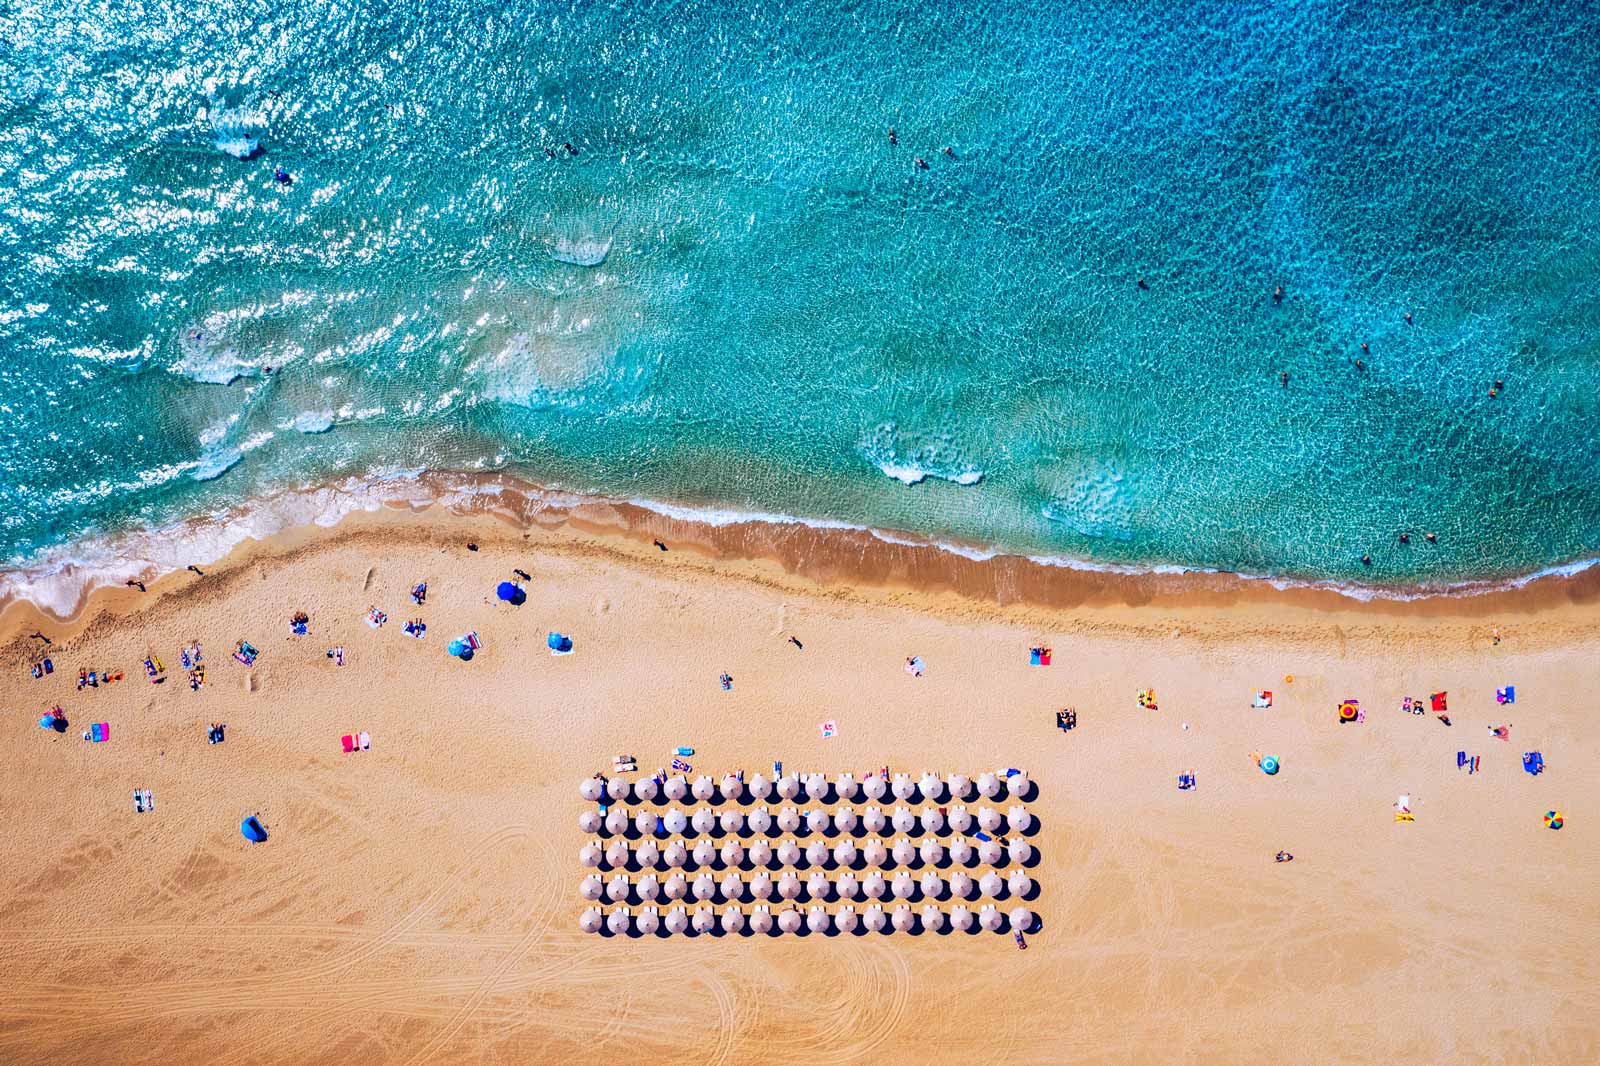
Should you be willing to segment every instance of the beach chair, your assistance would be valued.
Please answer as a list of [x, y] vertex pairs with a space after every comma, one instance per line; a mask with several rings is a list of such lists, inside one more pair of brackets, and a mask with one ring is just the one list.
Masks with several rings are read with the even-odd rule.
[[147, 789], [142, 792], [145, 810], [147, 812], [153, 811], [153, 792]]
[[348, 734], [341, 737], [342, 753], [352, 753], [355, 749], [355, 741], [353, 736]]
[[140, 790], [134, 789], [133, 794], [134, 809], [136, 813], [143, 813], [145, 809], [144, 807], [142, 794]]
[[369, 750], [371, 742], [369, 733], [363, 730], [358, 737], [358, 742], [359, 750], [364, 751]]
[[1272, 707], [1272, 692], [1267, 690], [1258, 690], [1254, 695], [1252, 706], [1256, 709], [1267, 709]]

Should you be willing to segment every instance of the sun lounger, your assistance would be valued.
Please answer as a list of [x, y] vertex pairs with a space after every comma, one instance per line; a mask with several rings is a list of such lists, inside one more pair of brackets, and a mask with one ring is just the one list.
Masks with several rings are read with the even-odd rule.
[[1255, 709], [1267, 709], [1272, 707], [1272, 695], [1271, 691], [1265, 690], [1259, 690], [1255, 693], [1252, 705]]
[[365, 751], [370, 749], [371, 740], [368, 732], [364, 731], [359, 734], [358, 739], [359, 750]]
[[153, 794], [151, 790], [145, 789], [142, 793], [144, 804], [146, 812], [153, 811]]
[[136, 789], [133, 792], [134, 810], [138, 813], [143, 813], [145, 810], [143, 795], [140, 790]]
[[354, 738], [350, 735], [343, 735], [341, 738], [342, 751], [349, 754], [355, 750], [355, 743]]

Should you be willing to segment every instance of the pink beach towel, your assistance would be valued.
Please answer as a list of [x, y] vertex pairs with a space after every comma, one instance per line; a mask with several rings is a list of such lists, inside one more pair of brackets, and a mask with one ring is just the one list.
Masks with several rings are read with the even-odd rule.
[[343, 735], [341, 738], [342, 749], [344, 753], [350, 753], [355, 750], [354, 739], [351, 735]]

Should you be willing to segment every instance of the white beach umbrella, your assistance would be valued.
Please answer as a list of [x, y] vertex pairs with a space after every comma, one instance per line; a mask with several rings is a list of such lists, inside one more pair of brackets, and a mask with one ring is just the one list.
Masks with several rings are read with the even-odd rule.
[[713, 899], [718, 888], [714, 877], [709, 871], [702, 871], [695, 879], [692, 886], [692, 892], [695, 899], [703, 901]]
[[595, 867], [599, 865], [604, 852], [597, 841], [590, 841], [580, 851], [580, 863], [585, 867]]
[[827, 844], [820, 840], [815, 840], [806, 847], [805, 854], [807, 864], [811, 866], [821, 866], [826, 864], [829, 854]]
[[944, 785], [937, 773], [930, 771], [925, 771], [918, 780], [918, 788], [924, 800], [931, 803], [937, 801], [943, 793]]
[[629, 850], [627, 844], [620, 840], [615, 840], [606, 848], [605, 857], [607, 865], [613, 868], [621, 869], [627, 866], [629, 858]]
[[867, 797], [872, 800], [881, 800], [888, 791], [888, 785], [881, 775], [876, 773], [867, 777], [862, 783], [862, 790]]
[[578, 824], [581, 831], [590, 834], [598, 832], [603, 824], [603, 819], [598, 810], [591, 808], [586, 808], [579, 814]]
[[998, 811], [988, 806], [981, 806], [978, 811], [978, 823], [980, 828], [987, 832], [997, 832], [1001, 823], [1001, 817]]
[[692, 853], [695, 865], [699, 867], [709, 866], [714, 862], [716, 855], [715, 845], [709, 840], [702, 839], [696, 844]]
[[903, 865], [911, 863], [916, 856], [916, 850], [909, 839], [903, 837], [897, 839], [894, 844], [891, 853], [896, 864]]
[[990, 771], [979, 775], [977, 785], [979, 793], [986, 798], [993, 798], [1001, 792], [1001, 783], [999, 777]]
[[786, 900], [793, 900], [799, 895], [801, 888], [801, 883], [797, 875], [792, 871], [785, 871], [779, 878], [777, 887], [779, 896]]
[[660, 891], [660, 884], [655, 874], [645, 874], [636, 885], [636, 892], [640, 899], [648, 901], [656, 899]]
[[860, 894], [860, 886], [854, 874], [846, 872], [834, 883], [834, 888], [839, 898], [847, 900], [857, 898]]
[[721, 878], [720, 889], [723, 897], [726, 901], [735, 902], [741, 899], [743, 895], [743, 882], [740, 874], [735, 871], [729, 871]]
[[777, 818], [777, 824], [781, 832], [792, 833], [798, 829], [801, 821], [798, 811], [793, 807], [783, 807]]
[[873, 899], [882, 898], [888, 888], [881, 872], [872, 871], [867, 876], [863, 884], [863, 891], [866, 897]]
[[652, 935], [657, 932], [660, 925], [659, 915], [656, 908], [648, 906], [641, 909], [639, 916], [635, 920], [635, 927], [642, 935]]
[[623, 907], [612, 912], [607, 919], [607, 927], [613, 934], [620, 935], [626, 933], [630, 924], [630, 916], [627, 908]]
[[700, 808], [694, 812], [690, 819], [690, 823], [697, 834], [709, 834], [716, 825], [716, 815], [710, 808]]
[[662, 886], [662, 893], [668, 900], [678, 900], [685, 897], [688, 887], [688, 883], [683, 873], [672, 873]]
[[896, 831], [900, 833], [911, 833], [917, 824], [916, 816], [907, 808], [903, 806], [896, 806], [892, 814], [891, 823]]
[[803, 923], [802, 916], [798, 910], [791, 908], [786, 908], [779, 913], [777, 921], [780, 931], [787, 934], [797, 932]]
[[660, 789], [656, 780], [652, 777], [642, 777], [633, 784], [633, 792], [635, 800], [640, 803], [645, 803], [654, 799], [659, 793]]
[[846, 933], [852, 932], [856, 927], [858, 920], [858, 916], [853, 906], [845, 906], [840, 909], [834, 920], [839, 930]]
[[600, 778], [591, 776], [582, 780], [579, 786], [579, 794], [585, 801], [594, 802], [599, 801], [604, 793], [604, 785]]
[[979, 924], [985, 931], [999, 931], [1002, 922], [1000, 913], [993, 904], [983, 905], [979, 912]]
[[950, 910], [949, 920], [953, 929], [964, 932], [971, 928], [973, 920], [973, 915], [967, 907], [962, 905], [957, 905]]
[[743, 794], [744, 786], [742, 781], [737, 774], [731, 772], [724, 775], [721, 781], [720, 789], [723, 797], [729, 802], [737, 802]]
[[749, 922], [751, 928], [755, 933], [764, 934], [770, 931], [773, 923], [769, 908], [762, 906], [757, 906], [750, 915]]
[[993, 898], [998, 896], [1003, 889], [1004, 881], [997, 872], [989, 871], [979, 880], [979, 889], [985, 897]]
[[604, 886], [602, 878], [596, 874], [592, 874], [585, 877], [580, 883], [579, 895], [586, 901], [598, 901], [603, 894]]
[[744, 814], [736, 809], [729, 808], [721, 812], [718, 818], [720, 826], [724, 834], [734, 835], [739, 833], [744, 827], [745, 819]]
[[945, 916], [938, 906], [931, 904], [927, 904], [920, 909], [921, 924], [924, 931], [931, 933], [938, 933], [943, 929], [945, 922]]
[[972, 819], [965, 806], [955, 806], [949, 810], [948, 823], [951, 830], [957, 833], [964, 833], [969, 831], [972, 825]]
[[604, 781], [604, 793], [611, 804], [626, 804], [631, 800], [632, 790], [628, 779], [624, 776], [615, 776]]
[[647, 836], [655, 833], [659, 817], [650, 811], [640, 810], [635, 817], [634, 822], [636, 830], [642, 835]]
[[758, 772], [752, 776], [747, 785], [748, 790], [753, 801], [759, 802], [768, 798], [771, 793], [771, 782], [766, 776]]
[[858, 823], [857, 815], [851, 807], [846, 806], [838, 809], [834, 816], [835, 825], [840, 832], [847, 833], [852, 831]]
[[639, 866], [646, 869], [655, 867], [659, 861], [660, 857], [659, 848], [653, 840], [645, 839], [635, 851], [634, 857]]
[[729, 906], [724, 909], [721, 919], [722, 928], [726, 932], [732, 934], [738, 933], [744, 926], [746, 920], [741, 908], [734, 906]]
[[1033, 854], [1033, 848], [1027, 841], [1021, 838], [1013, 838], [1009, 841], [1007, 852], [1011, 861], [1020, 864], [1026, 864], [1031, 858]]
[[1004, 783], [1008, 793], [1011, 797], [1021, 800], [1026, 799], [1030, 786], [1030, 777], [1027, 771], [1020, 771], [1004, 779]]
[[807, 827], [810, 832], [818, 834], [825, 833], [829, 827], [830, 820], [826, 811], [821, 809], [814, 809], [807, 812], [805, 819]]
[[910, 800], [916, 793], [916, 785], [906, 773], [897, 773], [894, 777], [891, 788], [892, 793], [896, 799], [904, 801]]
[[928, 805], [923, 807], [920, 813], [920, 819], [924, 832], [931, 833], [937, 833], [945, 827], [945, 818], [937, 806]]
[[929, 870], [923, 873], [919, 881], [919, 885], [922, 895], [931, 900], [939, 899], [944, 893], [944, 882], [935, 871]]
[[800, 790], [800, 783], [794, 775], [784, 775], [777, 780], [776, 787], [777, 794], [783, 799], [792, 800], [797, 796]]
[[693, 928], [699, 933], [709, 933], [715, 928], [716, 922], [714, 911], [710, 906], [700, 906], [693, 911], [692, 922]]
[[682, 774], [667, 778], [663, 791], [667, 799], [675, 801], [682, 801], [689, 794], [689, 784]]
[[1012, 872], [1006, 881], [1010, 894], [1019, 898], [1025, 898], [1034, 886], [1030, 877], [1018, 868]]
[[770, 813], [765, 807], [760, 807], [753, 810], [747, 818], [747, 826], [753, 833], [767, 833], [771, 828], [774, 822]]
[[852, 801], [859, 792], [859, 785], [851, 772], [842, 772], [835, 777], [835, 791], [840, 802]]
[[[606, 831], [614, 835], [621, 835], [626, 831], [630, 821], [628, 812], [620, 807], [613, 807], [606, 813], [604, 823]], [[647, 823], [653, 830], [653, 819]], [[640, 832], [648, 832], [647, 829]]]
[[949, 849], [950, 860], [959, 865], [966, 865], [971, 862], [974, 852], [970, 842], [964, 837], [958, 837], [951, 841]]
[[979, 860], [985, 864], [994, 865], [1001, 861], [1003, 850], [1000, 844], [993, 840], [979, 842], [978, 849]]
[[664, 920], [664, 925], [668, 933], [675, 934], [681, 934], [688, 928], [689, 920], [687, 912], [684, 907], [678, 906], [670, 909]]
[[1032, 817], [1023, 805], [1012, 805], [1007, 812], [1007, 822], [1010, 830], [1020, 833], [1028, 831], [1032, 824]]
[[723, 864], [728, 867], [735, 867], [741, 865], [744, 860], [745, 854], [744, 848], [733, 840], [729, 840], [721, 847], [720, 857]]
[[581, 913], [579, 921], [580, 930], [586, 933], [595, 933], [603, 926], [604, 918], [602, 911], [597, 907], [588, 907]]
[[709, 800], [715, 795], [716, 789], [714, 780], [708, 775], [703, 774], [696, 777], [691, 787], [691, 792], [695, 799], [703, 802]]
[[902, 904], [895, 907], [892, 916], [892, 925], [895, 930], [901, 932], [910, 932], [915, 924], [915, 917], [914, 913], [909, 905]]
[[688, 825], [688, 820], [683, 811], [677, 808], [672, 808], [667, 811], [663, 819], [666, 831], [670, 834], [682, 834]]
[[969, 875], [961, 871], [956, 871], [951, 874], [948, 883], [951, 896], [958, 899], [971, 899], [973, 881]]
[[896, 873], [891, 884], [891, 891], [895, 898], [902, 899], [910, 899], [916, 891], [916, 883], [909, 872], [903, 870]]
[[854, 864], [858, 855], [856, 846], [850, 839], [841, 840], [834, 848], [833, 853], [834, 860], [840, 867], [847, 867]]
[[611, 879], [607, 886], [606, 893], [607, 899], [613, 903], [627, 901], [631, 888], [627, 875], [618, 874]]
[[766, 871], [762, 870], [755, 873], [751, 880], [749, 888], [753, 898], [760, 899], [767, 899], [771, 897], [773, 886], [771, 876]]
[[946, 778], [951, 800], [961, 801], [969, 798], [971, 787], [971, 780], [967, 775], [959, 773], [953, 773]]
[[806, 794], [809, 800], [820, 803], [825, 800], [828, 788], [826, 776], [819, 772], [813, 772], [804, 776], [803, 781]]
[[862, 824], [867, 832], [876, 833], [881, 832], [887, 823], [886, 819], [881, 809], [875, 805], [870, 805], [864, 809], [862, 817]]
[[1012, 909], [1009, 914], [1009, 921], [1012, 929], [1019, 932], [1027, 932], [1032, 928], [1034, 920], [1033, 912], [1025, 907], [1019, 906]]
[[884, 866], [888, 859], [888, 852], [880, 839], [872, 838], [866, 842], [863, 854], [867, 864], [874, 866]]
[[830, 884], [825, 874], [820, 871], [813, 871], [808, 877], [806, 883], [807, 893], [810, 899], [821, 901], [828, 897], [830, 889]]
[[766, 866], [771, 862], [773, 855], [773, 850], [768, 840], [761, 838], [753, 842], [748, 851], [748, 858], [752, 865], [759, 867]]
[[688, 850], [681, 841], [675, 840], [669, 843], [664, 853], [664, 859], [669, 867], [678, 868], [685, 866], [688, 860]]
[[887, 922], [887, 918], [881, 906], [876, 904], [868, 907], [862, 917], [862, 923], [868, 931], [877, 932], [883, 930]]
[[777, 850], [779, 863], [783, 866], [796, 866], [801, 858], [801, 851], [796, 842], [791, 839], [787, 839], [782, 842]]

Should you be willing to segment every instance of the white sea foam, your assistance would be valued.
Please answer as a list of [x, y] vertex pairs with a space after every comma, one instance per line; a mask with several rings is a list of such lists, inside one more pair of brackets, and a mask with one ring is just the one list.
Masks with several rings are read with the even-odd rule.
[[280, 428], [299, 432], [303, 434], [318, 434], [328, 432], [335, 423], [335, 412], [331, 410], [323, 411], [306, 411], [287, 421], [280, 424]]
[[237, 448], [218, 448], [209, 450], [201, 456], [197, 466], [191, 471], [190, 476], [193, 480], [202, 481], [213, 480], [229, 470], [243, 458], [243, 452]]
[[559, 238], [553, 239], [549, 252], [551, 258], [564, 263], [585, 267], [593, 267], [601, 265], [609, 253], [612, 245], [612, 237], [603, 239], [591, 237], [579, 239]]
[[985, 473], [975, 465], [965, 460], [949, 434], [921, 434], [904, 431], [894, 423], [886, 422], [876, 427], [861, 444], [861, 455], [882, 473], [908, 486], [915, 485], [931, 477], [963, 486], [975, 485], [983, 479]]

